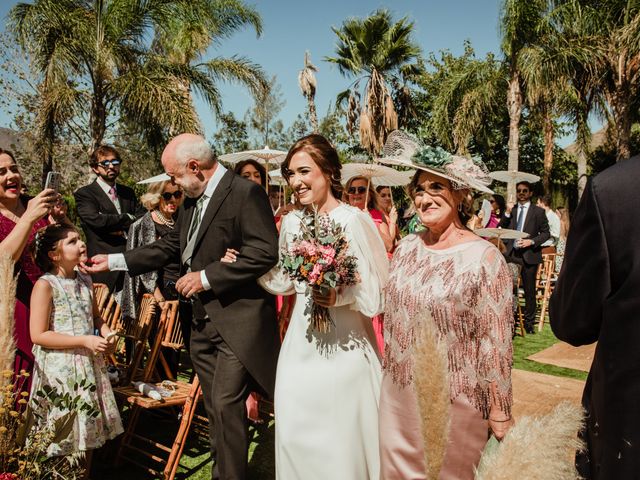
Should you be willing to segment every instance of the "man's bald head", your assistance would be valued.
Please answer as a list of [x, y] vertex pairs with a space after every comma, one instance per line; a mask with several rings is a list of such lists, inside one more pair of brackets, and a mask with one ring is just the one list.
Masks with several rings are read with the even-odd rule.
[[168, 143], [163, 152], [162, 157], [162, 162], [164, 165], [166, 160], [176, 162], [177, 166], [184, 167], [191, 160], [196, 160], [201, 170], [207, 170], [213, 168], [216, 163], [216, 158], [211, 147], [204, 137], [195, 134], [185, 133], [175, 137]]

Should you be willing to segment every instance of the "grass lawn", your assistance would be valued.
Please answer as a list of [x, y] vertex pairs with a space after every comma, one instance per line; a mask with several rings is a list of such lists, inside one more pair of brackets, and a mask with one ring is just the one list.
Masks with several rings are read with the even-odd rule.
[[536, 327], [536, 334], [528, 334], [524, 337], [516, 336], [514, 340], [514, 363], [513, 368], [552, 375], [577, 379], [586, 381], [587, 373], [582, 371], [550, 365], [539, 363], [531, 360], [527, 360], [527, 357], [551, 346], [559, 341], [554, 335], [547, 322], [542, 331], [538, 332]]

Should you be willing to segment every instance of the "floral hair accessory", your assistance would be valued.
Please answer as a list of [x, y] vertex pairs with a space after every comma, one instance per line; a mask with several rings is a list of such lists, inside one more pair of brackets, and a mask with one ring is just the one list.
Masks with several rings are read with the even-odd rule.
[[379, 159], [379, 162], [422, 170], [444, 178], [450, 181], [454, 189], [471, 189], [492, 194], [493, 192], [488, 186], [492, 180], [484, 163], [478, 158], [470, 158], [457, 155], [453, 155], [440, 147], [434, 147], [425, 145], [415, 137], [400, 130], [394, 130], [388, 137], [383, 150], [383, 157]]

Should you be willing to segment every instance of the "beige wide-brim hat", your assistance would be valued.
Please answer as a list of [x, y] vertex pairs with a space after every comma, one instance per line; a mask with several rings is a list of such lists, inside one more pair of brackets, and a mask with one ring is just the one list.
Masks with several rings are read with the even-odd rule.
[[488, 186], [492, 180], [484, 163], [479, 158], [470, 158], [451, 154], [439, 147], [432, 147], [424, 145], [414, 137], [397, 129], [389, 134], [383, 150], [383, 156], [378, 161], [385, 164], [394, 165], [424, 171], [443, 178], [451, 182], [454, 189], [470, 189], [490, 194], [494, 193]]

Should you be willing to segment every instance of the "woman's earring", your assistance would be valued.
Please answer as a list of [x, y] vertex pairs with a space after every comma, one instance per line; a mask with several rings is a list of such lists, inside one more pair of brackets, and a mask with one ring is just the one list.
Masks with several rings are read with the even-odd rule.
[[458, 211], [461, 212], [462, 212], [463, 208], [462, 202], [458, 204]]

